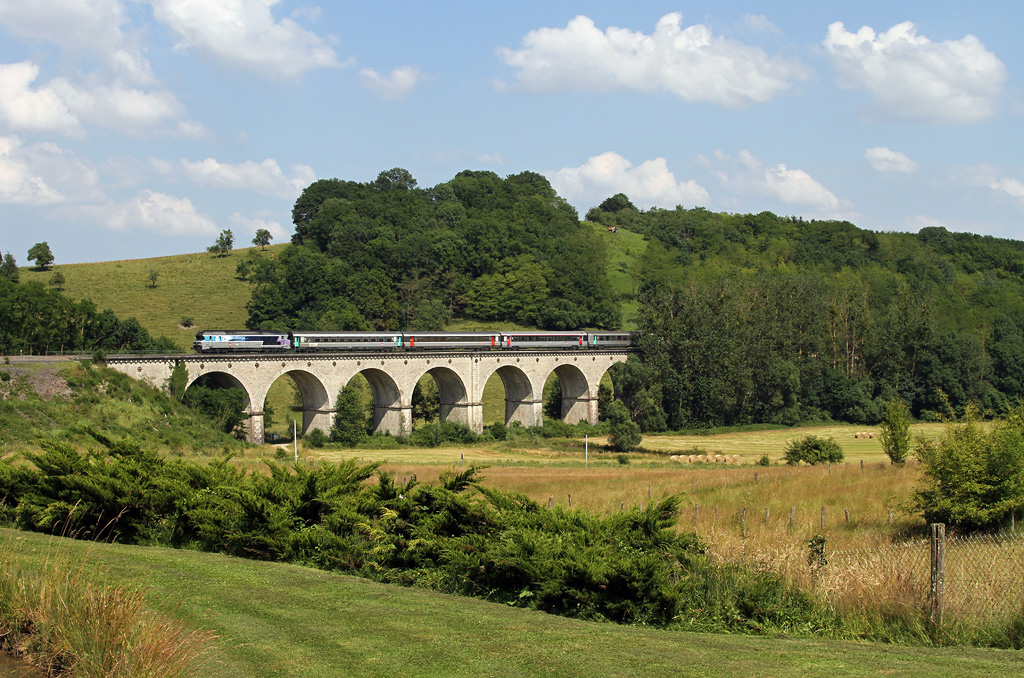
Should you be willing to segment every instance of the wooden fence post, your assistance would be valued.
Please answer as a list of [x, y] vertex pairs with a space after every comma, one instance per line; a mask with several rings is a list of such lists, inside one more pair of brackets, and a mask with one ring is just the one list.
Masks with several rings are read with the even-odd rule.
[[791, 506], [791, 509], [789, 521], [789, 528], [792, 529], [794, 525], [795, 517], [795, 506]]
[[826, 526], [826, 507], [823, 505], [821, 508], [820, 526], [823, 531]]
[[944, 523], [931, 524], [931, 537], [930, 541], [931, 551], [931, 591], [930, 595], [931, 611], [931, 620], [933, 624], [941, 625], [944, 608], [944, 562], [946, 541]]

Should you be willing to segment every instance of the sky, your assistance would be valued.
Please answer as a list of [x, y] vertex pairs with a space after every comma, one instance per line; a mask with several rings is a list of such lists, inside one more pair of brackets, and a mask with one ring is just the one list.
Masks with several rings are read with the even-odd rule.
[[463, 169], [542, 173], [579, 214], [622, 191], [641, 209], [701, 206], [716, 212], [771, 212], [808, 219], [843, 219], [875, 231], [916, 231], [927, 225], [1024, 240], [1024, 51], [1020, 37], [1024, 8], [1020, 0], [808, 2], [601, 2], [315, 2], [277, 0], [0, 0], [0, 249], [25, 266], [31, 244], [48, 241], [58, 265], [203, 252], [225, 228], [233, 231], [236, 247], [249, 245], [257, 229], [266, 228], [279, 243], [292, 235], [291, 208], [302, 189], [321, 177], [366, 182], [394, 166], [408, 169], [423, 188], [448, 181]]

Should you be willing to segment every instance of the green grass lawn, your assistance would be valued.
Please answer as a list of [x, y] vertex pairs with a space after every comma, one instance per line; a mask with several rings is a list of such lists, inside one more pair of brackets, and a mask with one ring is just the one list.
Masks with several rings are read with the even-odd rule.
[[384, 585], [357, 578], [294, 566], [250, 561], [187, 551], [78, 542], [0, 529], [0, 548], [18, 538], [14, 556], [41, 568], [57, 559], [94, 568], [103, 576], [144, 587], [153, 605], [215, 632], [221, 640], [202, 676], [271, 678], [289, 676], [447, 677], [520, 676], [612, 677], [616, 676], [801, 677], [808, 676], [1011, 676], [1024, 672], [1024, 660], [1018, 652], [962, 648], [926, 648], [787, 638], [700, 634], [583, 622], [482, 601]]

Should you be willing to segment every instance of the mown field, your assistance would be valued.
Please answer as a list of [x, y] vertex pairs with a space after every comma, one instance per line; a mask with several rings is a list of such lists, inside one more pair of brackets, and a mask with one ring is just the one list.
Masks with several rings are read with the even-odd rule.
[[297, 566], [255, 562], [196, 552], [73, 541], [0, 529], [0, 543], [23, 564], [39, 569], [55, 565], [78, 568], [109, 581], [142, 583], [151, 606], [216, 634], [219, 639], [198, 675], [271, 678], [355, 675], [382, 678], [400, 675], [423, 677], [536, 676], [682, 676], [686, 677], [807, 676], [1010, 676], [1024, 671], [1024, 661], [1018, 652], [964, 648], [926, 648], [806, 639], [702, 634], [583, 622], [476, 600], [396, 587]]

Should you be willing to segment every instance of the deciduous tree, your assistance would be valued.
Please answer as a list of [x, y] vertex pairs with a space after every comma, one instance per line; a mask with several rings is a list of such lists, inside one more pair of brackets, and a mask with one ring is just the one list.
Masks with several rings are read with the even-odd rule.
[[54, 256], [47, 242], [43, 241], [35, 244], [28, 250], [28, 258], [35, 261], [37, 267], [42, 270], [47, 270], [54, 262]]

